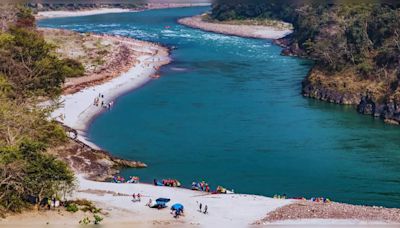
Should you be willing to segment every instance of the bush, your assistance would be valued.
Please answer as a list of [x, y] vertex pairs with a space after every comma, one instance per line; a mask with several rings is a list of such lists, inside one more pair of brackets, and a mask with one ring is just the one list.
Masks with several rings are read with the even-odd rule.
[[97, 224], [95, 225], [102, 223], [100, 222], [104, 219], [100, 216], [95, 214], [94, 217], [94, 224]]
[[83, 219], [79, 221], [79, 224], [87, 225], [91, 223], [91, 219], [90, 221], [89, 217], [87, 217], [83, 218]]
[[41, 142], [25, 140], [18, 146], [0, 147], [0, 178], [9, 180], [5, 182], [0, 182], [0, 210], [4, 209], [12, 211], [19, 211], [28, 206], [27, 201], [27, 196], [29, 196], [31, 202], [36, 206], [45, 198], [55, 195], [60, 192], [65, 191], [72, 190], [74, 183], [74, 178], [73, 174], [64, 163], [45, 153], [46, 145]]
[[34, 28], [35, 26], [35, 18], [32, 14], [32, 12], [29, 8], [23, 7], [18, 7], [17, 17], [17, 21], [16, 24], [21, 27]]
[[78, 211], [79, 209], [77, 205], [73, 203], [70, 203], [72, 204], [68, 204], [66, 207], [66, 209], [69, 213], [70, 212], [74, 213]]
[[359, 73], [363, 76], [369, 76], [372, 72], [374, 69], [374, 67], [370, 64], [366, 62], [364, 62], [358, 65], [358, 69]]
[[68, 58], [62, 60], [63, 70], [65, 77], [70, 77], [68, 78], [75, 77], [79, 77], [84, 75], [85, 71], [83, 64], [78, 61], [73, 59]]

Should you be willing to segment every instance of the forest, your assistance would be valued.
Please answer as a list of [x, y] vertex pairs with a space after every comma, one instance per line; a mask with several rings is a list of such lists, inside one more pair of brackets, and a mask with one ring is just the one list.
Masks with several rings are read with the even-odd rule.
[[267, 1], [263, 0], [247, 1], [227, 1], [221, 0], [214, 3], [211, 15], [215, 20], [249, 19], [266, 18], [282, 20], [293, 24], [294, 32], [290, 36], [276, 42], [285, 47], [283, 54], [294, 55], [312, 59], [315, 64], [308, 77], [303, 84], [303, 95], [336, 103], [353, 104], [357, 105], [360, 112], [398, 121], [399, 114], [396, 110], [400, 99], [399, 83], [400, 75], [400, 4], [389, 1], [376, 1], [348, 3], [341, 3], [344, 1], [331, 1], [325, 4], [318, 3], [311, 1], [294, 2], [290, 1]]
[[54, 46], [46, 43], [41, 33], [37, 31], [34, 18], [29, 10], [22, 7], [10, 9], [3, 8], [1, 13], [15, 12], [15, 18], [8, 23], [0, 34], [0, 167], [0, 215], [9, 212], [17, 212], [27, 208], [37, 208], [46, 198], [55, 197], [60, 197], [73, 189], [75, 179], [73, 173], [66, 164], [46, 152], [50, 148], [65, 143], [67, 139], [64, 129], [57, 123], [48, 119], [51, 108], [38, 108], [39, 102], [56, 97], [60, 94], [62, 84], [67, 77], [82, 73], [80, 64], [67, 59], [59, 59], [54, 52]]

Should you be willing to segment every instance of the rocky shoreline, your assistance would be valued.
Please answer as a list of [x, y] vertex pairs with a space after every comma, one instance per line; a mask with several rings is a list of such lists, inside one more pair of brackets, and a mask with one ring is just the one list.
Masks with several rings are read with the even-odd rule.
[[298, 201], [280, 208], [267, 214], [265, 218], [255, 223], [257, 225], [265, 224], [288, 220], [320, 219], [349, 220], [357, 220], [366, 222], [381, 221], [387, 223], [400, 223], [400, 209], [394, 208], [393, 209], [389, 208], [365, 206], [359, 206], [341, 203], [337, 203], [333, 202], [329, 203], [302, 201]]
[[[327, 75], [315, 67], [313, 67], [302, 83], [302, 96], [331, 103], [354, 106], [358, 113], [382, 119], [386, 123], [396, 125], [400, 125], [400, 100], [393, 97], [377, 98], [376, 94], [383, 91], [374, 91], [376, 88], [371, 88], [370, 84], [375, 84], [375, 81], [361, 80], [354, 77], [355, 73], [350, 70], [347, 73], [345, 69], [340, 78], [329, 75]], [[302, 58], [308, 58], [302, 49], [298, 47], [297, 43], [293, 43], [291, 35], [290, 35], [281, 39], [274, 40], [274, 43], [283, 48], [282, 55], [299, 57]], [[349, 84], [353, 84], [351, 89], [348, 88]], [[383, 87], [381, 90], [387, 89]]]
[[[69, 165], [74, 171], [74, 172], [84, 176], [90, 180], [99, 181], [105, 181], [118, 174], [121, 168], [146, 168], [147, 166], [145, 163], [138, 161], [125, 160], [112, 155], [107, 151], [96, 149], [73, 137], [71, 137], [66, 144], [52, 149], [48, 152], [55, 155]], [[60, 123], [64, 127], [65, 131], [71, 133], [71, 135], [75, 135], [78, 133], [73, 129]]]
[[396, 125], [400, 125], [400, 102], [393, 99], [389, 99], [389, 101], [378, 102], [374, 97], [368, 90], [351, 92], [347, 91], [341, 91], [333, 89], [322, 84], [317, 81], [310, 80], [314, 76], [312, 71], [302, 83], [302, 95], [306, 97], [337, 104], [346, 105], [351, 105], [355, 107], [358, 113], [371, 116], [375, 118], [380, 118], [386, 123]]

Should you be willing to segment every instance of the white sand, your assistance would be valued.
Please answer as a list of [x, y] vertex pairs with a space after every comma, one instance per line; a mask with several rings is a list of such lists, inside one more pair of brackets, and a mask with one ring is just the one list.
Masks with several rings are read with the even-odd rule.
[[152, 80], [151, 76], [155, 74], [158, 68], [168, 62], [170, 61], [166, 51], [160, 51], [162, 47], [154, 45], [145, 45], [140, 41], [143, 46], [139, 46], [136, 51], [145, 53], [138, 58], [140, 64], [137, 64], [127, 72], [103, 84], [87, 88], [73, 94], [61, 96], [59, 100], [62, 104], [60, 108], [51, 113], [53, 118], [78, 131], [78, 139], [87, 144], [97, 149], [97, 146], [91, 143], [85, 138], [85, 131], [91, 119], [100, 113], [107, 110], [107, 109], [94, 105], [94, 99], [101, 94], [105, 96], [99, 100], [107, 104], [113, 101], [117, 97], [129, 91], [139, 87]]
[[50, 18], [71, 17], [82, 16], [86, 16], [102, 14], [119, 13], [127, 12], [131, 12], [133, 11], [129, 9], [115, 8], [102, 8], [98, 9], [89, 10], [71, 11], [46, 11], [40, 12], [35, 16], [39, 19]]
[[202, 15], [197, 15], [197, 16], [182, 18], [178, 20], [178, 23], [194, 28], [200, 29], [205, 31], [237, 36], [261, 39], [279, 39], [284, 37], [294, 32], [290, 29], [279, 28], [270, 26], [250, 25], [239, 25], [229, 24], [210, 22], [205, 21], [202, 19]]
[[[102, 191], [111, 191], [131, 195], [134, 193], [143, 195], [141, 202], [132, 202], [132, 196], [114, 196], [110, 194], [101, 195], [92, 193], [78, 192], [74, 197], [81, 198], [85, 198], [95, 202], [99, 205], [106, 209], [111, 209], [110, 214], [111, 220], [115, 222], [114, 218], [117, 220], [122, 220], [114, 215], [122, 211], [128, 211], [130, 215], [127, 220], [139, 222], [143, 224], [152, 224], [156, 221], [168, 221], [174, 223], [183, 223], [193, 225], [200, 225], [200, 227], [244, 227], [264, 217], [269, 212], [274, 210], [279, 207], [289, 204], [292, 200], [280, 200], [261, 196], [237, 194], [206, 194], [203, 192], [194, 191], [180, 188], [162, 187], [145, 184], [127, 184], [105, 183], [90, 181], [79, 176], [79, 185], [81, 190], [94, 189]], [[184, 205], [186, 215], [176, 220], [170, 213], [170, 209], [166, 208], [162, 210], [153, 209], [145, 206], [149, 199], [155, 200], [160, 197], [164, 197], [172, 199], [167, 205], [171, 206], [175, 203], [180, 203]], [[199, 212], [199, 203], [208, 206], [209, 213], [206, 215]]]

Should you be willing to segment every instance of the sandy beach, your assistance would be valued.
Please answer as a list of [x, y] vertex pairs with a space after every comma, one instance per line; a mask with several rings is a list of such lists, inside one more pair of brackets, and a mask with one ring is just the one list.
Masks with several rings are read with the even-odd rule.
[[[85, 131], [91, 119], [100, 113], [108, 110], [100, 105], [107, 105], [114, 102], [115, 98], [123, 94], [141, 86], [153, 79], [153, 77], [161, 66], [168, 64], [170, 60], [167, 48], [147, 42], [120, 37], [109, 36], [108, 39], [117, 39], [130, 45], [135, 49], [136, 53], [141, 53], [137, 58], [133, 66], [125, 72], [120, 75], [105, 82], [100, 78], [95, 78], [95, 82], [101, 84], [87, 87], [73, 94], [67, 94], [60, 97], [58, 102], [61, 103], [61, 107], [56, 110], [52, 113], [52, 117], [61, 122], [65, 125], [78, 131], [78, 139], [95, 148], [98, 147], [85, 139]], [[83, 84], [90, 84], [90, 79], [81, 80]], [[95, 98], [99, 99], [98, 106], [94, 105]]]
[[284, 37], [292, 33], [292, 30], [288, 29], [272, 27], [273, 26], [249, 25], [239, 25], [229, 24], [210, 22], [205, 21], [202, 19], [202, 15], [192, 17], [184, 18], [178, 20], [179, 23], [190, 27], [212, 32], [243, 37], [265, 39], [279, 39]]
[[[134, 225], [136, 227], [147, 227], [151, 226], [160, 227], [170, 226], [199, 227], [245, 227], [251, 225], [262, 226], [269, 225], [305, 225], [340, 225], [344, 226], [367, 225], [390, 225], [394, 226], [399, 223], [387, 221], [380, 217], [382, 213], [376, 213], [375, 219], [339, 218], [324, 218], [314, 217], [298, 219], [293, 211], [293, 219], [273, 220], [263, 219], [268, 214], [273, 214], [284, 208], [301, 203], [310, 204], [319, 204], [307, 201], [284, 199], [275, 199], [263, 196], [240, 194], [211, 194], [187, 189], [155, 186], [148, 184], [127, 184], [98, 182], [87, 180], [78, 175], [79, 188], [70, 199], [87, 199], [95, 203], [97, 207], [102, 208], [101, 214], [104, 218], [103, 225], [123, 226]], [[77, 225], [79, 220], [86, 216], [80, 212], [75, 213], [51, 211], [47, 213], [33, 212], [26, 214], [10, 216], [0, 222], [0, 226], [6, 225], [10, 226], [28, 224], [38, 226], [46, 224], [61, 226]], [[167, 205], [170, 206], [176, 203], [184, 204], [184, 215], [177, 219], [170, 213], [170, 209], [166, 208], [161, 210], [150, 208], [146, 205], [150, 199], [154, 200], [160, 197], [172, 199]], [[141, 193], [141, 202], [132, 202], [132, 193]], [[208, 213], [204, 214], [199, 211], [200, 203], [208, 208]], [[350, 210], [348, 214], [354, 214]], [[387, 211], [388, 209], [378, 209]]]
[[[214, 195], [185, 189], [165, 187], [158, 187], [146, 184], [127, 184], [105, 183], [90, 181], [78, 176], [79, 184], [79, 189], [74, 196], [74, 198], [84, 198], [95, 202], [97, 206], [103, 208], [104, 218], [104, 225], [122, 225], [126, 224], [135, 225], [135, 227], [142, 227], [172, 225], [176, 225], [208, 227], [245, 227], [263, 216], [267, 213], [292, 202], [289, 200], [279, 200], [260, 196], [235, 194]], [[56, 220], [45, 216], [33, 219], [28, 217], [24, 217], [20, 219], [14, 219], [18, 216], [8, 218], [8, 224], [26, 224], [26, 222], [37, 225], [44, 224], [48, 222], [52, 225], [77, 225], [76, 214], [64, 213], [64, 216], [58, 216]], [[176, 220], [170, 213], [170, 209], [166, 208], [161, 210], [150, 208], [146, 205], [150, 199], [154, 200], [160, 197], [166, 197], [172, 200], [167, 204], [170, 206], [176, 203], [183, 203], [185, 210], [185, 215]], [[140, 193], [142, 197], [140, 202], [132, 202], [132, 193]], [[206, 214], [199, 212], [199, 205], [201, 202], [203, 206], [208, 205], [208, 213]], [[4, 219], [0, 224], [4, 224]]]
[[203, 6], [208, 6], [212, 4], [208, 3], [148, 3], [144, 9], [138, 8], [139, 9], [116, 8], [107, 8], [89, 9], [85, 9], [73, 11], [64, 10], [48, 11], [40, 11], [35, 15], [37, 19], [55, 18], [68, 17], [89, 16], [94, 15], [105, 14], [118, 13], [133, 12], [137, 12], [145, 10], [159, 9], [172, 8], [177, 8]]
[[115, 8], [101, 8], [97, 9], [86, 10], [72, 11], [46, 11], [42, 11], [37, 13], [36, 18], [39, 19], [52, 18], [69, 17], [86, 16], [102, 14], [119, 13], [129, 12], [133, 12], [135, 11], [129, 9]]

